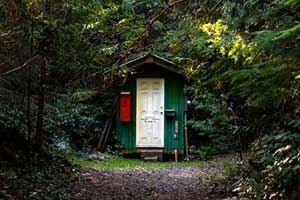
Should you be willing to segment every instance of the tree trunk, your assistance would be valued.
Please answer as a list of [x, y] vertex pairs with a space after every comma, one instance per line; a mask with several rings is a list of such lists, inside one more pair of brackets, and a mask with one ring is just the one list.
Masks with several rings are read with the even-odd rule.
[[27, 109], [26, 113], [27, 117], [27, 139], [30, 143], [31, 139], [32, 132], [31, 119], [31, 91], [30, 93], [31, 89], [31, 68], [29, 65], [28, 69], [28, 73], [27, 90]]
[[44, 60], [44, 62], [41, 67], [40, 76], [39, 86], [38, 97], [38, 111], [37, 115], [36, 132], [36, 138], [35, 143], [37, 151], [41, 151], [43, 143], [43, 123], [44, 113], [45, 95], [46, 80], [47, 76], [48, 61], [45, 57]]
[[[31, 93], [32, 77], [31, 79], [32, 73], [32, 68], [30, 65], [28, 68], [28, 72], [27, 89], [27, 110], [26, 114], [27, 118], [27, 139], [30, 144], [31, 144], [32, 129], [31, 116]], [[34, 56], [33, 55], [33, 39], [34, 35], [33, 30], [33, 21], [31, 20], [30, 30], [31, 38], [30, 43], [31, 41], [30, 52], [30, 57]]]

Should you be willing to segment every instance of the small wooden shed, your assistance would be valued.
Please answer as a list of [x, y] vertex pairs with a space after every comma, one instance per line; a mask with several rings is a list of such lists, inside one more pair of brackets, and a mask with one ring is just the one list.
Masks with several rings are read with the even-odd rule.
[[118, 99], [116, 116], [116, 133], [119, 137], [123, 146], [123, 153], [125, 154], [158, 151], [163, 153], [172, 154], [176, 149], [178, 153], [183, 154], [184, 150], [184, 84], [185, 78], [176, 69], [172, 62], [155, 55], [146, 55], [123, 64], [121, 67], [127, 67], [131, 70], [124, 85], [118, 87], [119, 98]]

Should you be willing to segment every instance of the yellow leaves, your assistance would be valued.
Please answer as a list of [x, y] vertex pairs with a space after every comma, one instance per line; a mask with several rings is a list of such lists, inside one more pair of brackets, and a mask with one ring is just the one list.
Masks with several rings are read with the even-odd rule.
[[210, 36], [212, 35], [219, 36], [220, 36], [228, 30], [228, 26], [227, 25], [223, 23], [222, 19], [218, 19], [215, 24], [210, 23], [204, 24], [199, 26], [199, 27], [202, 31], [206, 33]]
[[[232, 58], [235, 62], [236, 64], [240, 56], [243, 57], [245, 57], [245, 54], [243, 52], [247, 47], [248, 46], [242, 37], [238, 34], [234, 36], [231, 48], [228, 53], [228, 57]], [[245, 60], [246, 62], [251, 61], [248, 56], [248, 60], [249, 61]], [[244, 63], [246, 64], [245, 62]]]
[[208, 38], [207, 42], [212, 44], [207, 47], [211, 48], [214, 48], [215, 44], [217, 44], [221, 41], [221, 37], [217, 37], [209, 39]]
[[202, 31], [208, 34], [209, 36], [213, 34], [211, 33], [210, 30], [212, 26], [212, 24], [210, 23], [206, 23], [208, 24], [200, 25], [199, 27]]
[[300, 79], [300, 75], [299, 73], [296, 77], [295, 75], [295, 79]]
[[224, 57], [226, 53], [226, 49], [225, 46], [220, 45], [223, 43], [224, 43], [224, 34], [226, 34], [228, 29], [228, 27], [227, 25], [223, 23], [222, 19], [218, 19], [215, 24], [210, 23], [204, 24], [199, 26], [199, 30], [200, 29], [209, 36], [212, 36], [207, 41], [210, 45], [207, 47], [212, 48], [218, 48], [219, 51]]
[[38, 6], [40, 0], [28, 0], [26, 1], [27, 7], [27, 8], [31, 8], [31, 9]]
[[[200, 29], [204, 32], [209, 36], [211, 36], [212, 37], [208, 39], [207, 42], [210, 43], [209, 48], [213, 48], [221, 43], [223, 39], [222, 38], [223, 34], [228, 30], [228, 26], [224, 24], [222, 20], [220, 19], [218, 19], [215, 24], [210, 23], [204, 24], [199, 26], [199, 30]], [[224, 47], [223, 52], [225, 49]]]
[[100, 23], [98, 20], [97, 22], [86, 24], [83, 26], [87, 29], [92, 29], [96, 27], [96, 26], [100, 24]]
[[252, 63], [254, 59], [255, 58], [251, 56], [247, 56], [249, 57], [246, 57], [244, 64], [248, 63]]
[[241, 45], [241, 49], [245, 49], [246, 48], [246, 44], [243, 42]]
[[224, 56], [226, 54], [226, 50], [224, 46], [221, 46], [219, 50], [220, 50], [220, 53]]
[[228, 52], [228, 56], [233, 56], [234, 52], [235, 52], [234, 49], [232, 49]]
[[173, 42], [171, 42], [170, 41], [169, 46], [171, 49], [176, 49], [178, 47], [177, 43]]
[[127, 21], [128, 23], [128, 18], [124, 18], [117, 23], [119, 25], [126, 23]]
[[236, 63], [240, 60], [242, 60], [243, 64], [249, 64], [253, 62], [257, 54], [255, 46], [257, 46], [253, 43], [247, 43], [243, 37], [239, 34], [233, 31], [230, 31], [228, 26], [224, 23], [222, 19], [218, 19], [215, 23], [209, 23], [198, 25], [199, 29], [205, 33], [210, 37], [206, 41], [209, 43], [208, 48], [215, 49], [223, 56], [226, 56], [231, 59]]

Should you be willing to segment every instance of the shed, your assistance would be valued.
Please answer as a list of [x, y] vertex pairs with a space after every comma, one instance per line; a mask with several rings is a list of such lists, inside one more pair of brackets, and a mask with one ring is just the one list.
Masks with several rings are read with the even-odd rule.
[[161, 152], [167, 154], [173, 154], [176, 149], [178, 153], [183, 154], [184, 150], [184, 84], [185, 78], [176, 69], [172, 62], [155, 55], [149, 55], [143, 56], [123, 64], [121, 67], [128, 67], [132, 71], [128, 75], [126, 82], [121, 86], [118, 87], [119, 98], [118, 98], [116, 114], [116, 133], [120, 140], [123, 147], [123, 154], [150, 152]]

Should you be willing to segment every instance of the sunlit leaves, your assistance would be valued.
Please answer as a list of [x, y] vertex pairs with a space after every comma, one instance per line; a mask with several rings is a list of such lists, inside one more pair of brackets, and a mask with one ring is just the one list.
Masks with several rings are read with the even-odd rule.
[[298, 40], [300, 40], [300, 23], [298, 20], [297, 23], [296, 21], [292, 27], [281, 30], [279, 30], [276, 34], [277, 36], [273, 39], [276, 40], [285, 39], [287, 38], [294, 37]]
[[[291, 199], [298, 199], [299, 195], [295, 191], [296, 187], [294, 186], [299, 184], [300, 164], [299, 138], [298, 129], [291, 126], [288, 130], [277, 130], [271, 135], [267, 135], [262, 138], [260, 142], [253, 146], [253, 149], [255, 153], [255, 157], [252, 158], [254, 162], [252, 165], [251, 173], [246, 177], [240, 180], [239, 184], [236, 190], [240, 195], [257, 199], [276, 199], [280, 200]], [[299, 120], [292, 120], [289, 125], [292, 125]]]
[[26, 4], [28, 9], [30, 10], [36, 8], [41, 0], [26, 0]]
[[273, 2], [280, 5], [289, 6], [300, 6], [300, 2], [297, 0], [276, 0]]
[[200, 25], [199, 28], [208, 35], [207, 43], [209, 44], [207, 48], [217, 49], [219, 53], [223, 56], [227, 56], [231, 59], [236, 63], [242, 59], [242, 64], [248, 64], [253, 62], [255, 55], [258, 55], [256, 47], [255, 49], [256, 44], [252, 42], [246, 43], [246, 40], [239, 34], [238, 34], [233, 30], [229, 30], [229, 27], [219, 18], [215, 23], [208, 23]]
[[210, 36], [220, 36], [225, 33], [226, 33], [227, 29], [228, 31], [228, 26], [226, 24], [225, 25], [221, 19], [219, 19], [214, 23], [209, 23], [201, 25], [199, 27], [202, 31], [206, 33]]

